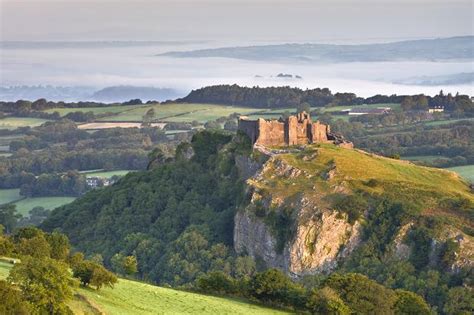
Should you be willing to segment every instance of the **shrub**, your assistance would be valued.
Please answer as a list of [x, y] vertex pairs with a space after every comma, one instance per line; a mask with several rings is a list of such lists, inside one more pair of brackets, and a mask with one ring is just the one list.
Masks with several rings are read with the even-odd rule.
[[397, 300], [395, 304], [395, 314], [418, 315], [427, 315], [432, 314], [429, 307], [422, 297], [412, 292], [407, 291], [403, 290], [396, 290]]
[[350, 309], [333, 289], [326, 287], [319, 290], [313, 289], [306, 305], [310, 311], [314, 314], [342, 315], [347, 315], [351, 313]]
[[208, 293], [223, 294], [233, 294], [237, 292], [237, 287], [234, 279], [222, 272], [218, 271], [214, 272], [210, 272], [200, 277], [196, 280], [196, 286], [198, 290]]

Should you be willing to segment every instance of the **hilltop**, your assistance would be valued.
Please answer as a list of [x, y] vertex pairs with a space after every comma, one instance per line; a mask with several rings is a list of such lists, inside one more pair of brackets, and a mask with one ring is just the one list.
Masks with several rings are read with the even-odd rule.
[[70, 204], [56, 209], [41, 227], [48, 231], [57, 229], [67, 235], [75, 247], [89, 255], [101, 253], [107, 266], [114, 254], [137, 255], [139, 275], [158, 283], [176, 286], [190, 284], [208, 272], [220, 272], [237, 279], [251, 276], [258, 270], [274, 267], [282, 270], [299, 281], [311, 274], [321, 278], [333, 272], [357, 272], [362, 273], [390, 288], [403, 288], [420, 294], [433, 306], [443, 309], [451, 290], [464, 290], [473, 261], [473, 209], [474, 197], [467, 182], [453, 172], [414, 165], [409, 162], [379, 156], [355, 149], [348, 149], [329, 144], [252, 149], [250, 138], [240, 133], [236, 135], [208, 131], [195, 134], [192, 142], [180, 144], [173, 157], [157, 150], [150, 155], [149, 171], [131, 173], [110, 187], [93, 191]]

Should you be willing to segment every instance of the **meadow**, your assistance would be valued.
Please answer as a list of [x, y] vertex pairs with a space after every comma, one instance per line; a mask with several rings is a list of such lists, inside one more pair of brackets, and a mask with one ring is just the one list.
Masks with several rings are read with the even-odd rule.
[[19, 194], [20, 189], [0, 189], [0, 205], [8, 203], [12, 203], [16, 205], [17, 212], [25, 216], [29, 216], [28, 212], [35, 207], [39, 206], [51, 210], [64, 204], [72, 202], [76, 198], [72, 197], [41, 197], [25, 198]]
[[23, 197], [19, 194], [20, 190], [21, 189], [0, 189], [0, 205], [8, 203], [13, 202], [22, 198]]
[[84, 174], [87, 177], [95, 177], [110, 178], [113, 176], [123, 176], [132, 171], [130, 170], [117, 170], [109, 171], [97, 170], [95, 171], [84, 171], [80, 173]]
[[243, 114], [251, 113], [257, 111], [259, 109], [240, 107], [206, 104], [154, 104], [156, 105], [142, 106], [113, 116], [103, 117], [97, 121], [132, 121], [130, 122], [142, 121], [144, 115], [148, 110], [153, 108], [155, 112], [155, 119], [160, 121], [169, 122], [188, 122], [197, 121], [201, 123], [204, 123], [210, 120], [214, 120], [220, 117], [229, 115], [236, 112]]
[[[114, 288], [103, 288], [99, 291], [93, 289], [80, 287], [75, 289], [76, 293], [73, 299], [68, 304], [75, 314], [121, 314], [125, 315], [166, 314], [238, 314], [244, 315], [249, 314], [290, 314], [287, 312], [268, 308], [251, 303], [248, 301], [229, 298], [217, 297], [159, 287], [135, 281], [120, 279]], [[0, 261], [0, 279], [4, 279], [7, 277], [12, 265], [4, 261]]]
[[58, 207], [71, 202], [75, 200], [75, 197], [33, 197], [31, 198], [26, 198], [15, 202], [16, 208], [18, 213], [22, 214], [24, 216], [29, 216], [28, 212], [35, 207], [42, 207], [46, 209], [52, 210]]

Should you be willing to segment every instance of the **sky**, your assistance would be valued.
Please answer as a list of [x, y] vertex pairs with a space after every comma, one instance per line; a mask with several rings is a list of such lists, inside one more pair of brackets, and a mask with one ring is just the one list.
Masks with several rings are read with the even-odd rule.
[[81, 0], [0, 0], [0, 40], [36, 41], [128, 40], [208, 40], [244, 43], [263, 42], [377, 42], [407, 39], [428, 38], [470, 35], [474, 33], [472, 1], [468, 0], [349, 0], [200, 0], [145, 0]]

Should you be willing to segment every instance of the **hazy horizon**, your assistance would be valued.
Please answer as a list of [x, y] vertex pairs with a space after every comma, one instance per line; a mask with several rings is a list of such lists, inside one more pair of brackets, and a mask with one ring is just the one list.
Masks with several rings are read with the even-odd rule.
[[[391, 62], [358, 62], [334, 64], [307, 64], [296, 62], [280, 62], [272, 60], [248, 61], [229, 58], [174, 58], [156, 55], [164, 52], [235, 46], [249, 46], [285, 43], [312, 43], [357, 44], [474, 35], [472, 2], [463, 0], [446, 2], [425, 0], [402, 1], [382, 0], [361, 0], [355, 6], [353, 1], [343, 0], [321, 1], [291, 0], [240, 0], [155, 1], [93, 0], [0, 0], [1, 27], [0, 32], [0, 87], [28, 85], [81, 86], [86, 85], [96, 89], [115, 85], [149, 86], [187, 91], [211, 84], [270, 85], [289, 85], [304, 88], [327, 87], [336, 92], [354, 92], [360, 95], [417, 93], [436, 94], [441, 88], [448, 92], [474, 94], [471, 84], [440, 86], [424, 86], [399, 83], [416, 77], [443, 76], [474, 72], [472, 60], [460, 61], [436, 62], [432, 60]], [[31, 45], [6, 47], [6, 41], [35, 42], [53, 42], [53, 45]], [[285, 80], [274, 78], [280, 72], [303, 76], [302, 80]], [[82, 42], [77, 45], [56, 45], [58, 42]], [[131, 42], [124, 45], [119, 42]]]

